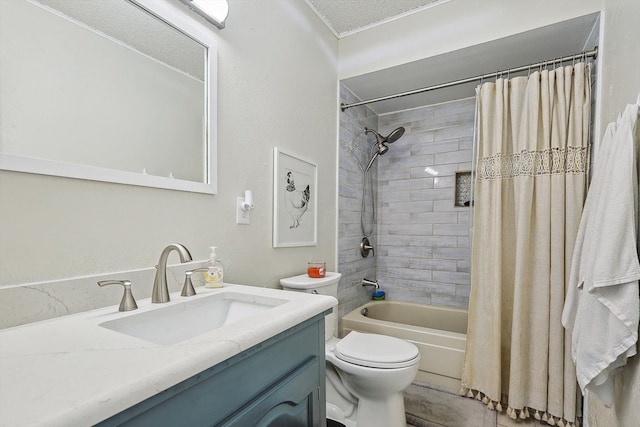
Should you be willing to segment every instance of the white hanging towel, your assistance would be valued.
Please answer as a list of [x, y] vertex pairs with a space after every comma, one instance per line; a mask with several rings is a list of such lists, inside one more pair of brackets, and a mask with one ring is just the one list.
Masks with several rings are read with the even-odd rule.
[[572, 355], [576, 368], [577, 378], [583, 394], [587, 389], [595, 394], [609, 407], [613, 404], [613, 374], [615, 370], [625, 365], [627, 358], [635, 355], [640, 315], [639, 287], [640, 271], [637, 248], [638, 184], [637, 160], [638, 105], [629, 105], [616, 123], [612, 123], [607, 127], [598, 157], [594, 162], [594, 173], [583, 211], [573, 255], [568, 290], [563, 312], [562, 323], [572, 336]]

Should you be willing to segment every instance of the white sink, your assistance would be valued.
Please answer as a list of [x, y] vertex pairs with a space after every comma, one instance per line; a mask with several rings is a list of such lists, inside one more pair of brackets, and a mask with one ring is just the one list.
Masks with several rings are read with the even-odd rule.
[[248, 294], [229, 292], [223, 292], [181, 302], [164, 306], [154, 307], [149, 311], [135, 313], [125, 317], [101, 323], [99, 326], [160, 345], [172, 345], [221, 327], [267, 311], [289, 301], [284, 299], [265, 297], [256, 297]]

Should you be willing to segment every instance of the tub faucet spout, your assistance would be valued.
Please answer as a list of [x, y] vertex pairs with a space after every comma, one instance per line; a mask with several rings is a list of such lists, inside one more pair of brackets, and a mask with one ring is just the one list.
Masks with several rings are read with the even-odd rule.
[[191, 254], [186, 247], [180, 244], [175, 243], [167, 246], [162, 252], [158, 263], [154, 283], [152, 294], [152, 303], [165, 303], [170, 301], [167, 280], [166, 267], [168, 255], [171, 251], [175, 250], [179, 253], [181, 264], [192, 260]]
[[377, 281], [378, 280], [372, 280], [365, 278], [362, 281], [362, 286], [371, 286], [376, 288], [374, 289], [379, 289], [379, 285]]

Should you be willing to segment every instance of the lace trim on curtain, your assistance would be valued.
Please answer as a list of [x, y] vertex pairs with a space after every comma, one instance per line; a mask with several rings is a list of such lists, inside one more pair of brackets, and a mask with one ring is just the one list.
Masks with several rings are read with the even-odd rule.
[[587, 167], [587, 147], [568, 147], [566, 148], [555, 148], [538, 151], [523, 150], [517, 154], [499, 153], [492, 156], [479, 159], [477, 167], [477, 180], [511, 179], [520, 176], [534, 176], [560, 174], [575, 174], [586, 173]]
[[[551, 426], [566, 427], [580, 427], [579, 418], [574, 422], [570, 422], [561, 417], [553, 416], [545, 411], [541, 411], [527, 407], [517, 409], [507, 406], [506, 413], [511, 419], [515, 420], [519, 419], [522, 420], [530, 418], [532, 416], [537, 420], [545, 422]], [[494, 410], [498, 412], [503, 412], [504, 406], [501, 402], [492, 400], [486, 395], [479, 391], [470, 389], [463, 386], [460, 391], [460, 395], [478, 400], [485, 404], [489, 410]], [[506, 402], [508, 397], [504, 394], [501, 399]]]

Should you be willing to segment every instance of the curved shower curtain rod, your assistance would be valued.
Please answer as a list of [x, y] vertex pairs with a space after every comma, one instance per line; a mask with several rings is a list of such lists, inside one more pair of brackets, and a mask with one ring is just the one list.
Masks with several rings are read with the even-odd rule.
[[358, 106], [406, 96], [413, 95], [466, 83], [497, 77], [498, 75], [518, 72], [542, 66], [546, 66], [550, 64], [562, 63], [579, 59], [596, 58], [599, 49], [596, 46], [593, 50], [585, 51], [581, 53], [554, 59], [554, 60], [543, 61], [528, 65], [490, 73], [473, 77], [458, 80], [427, 87], [404, 92], [349, 104], [342, 103], [340, 107], [342, 112], [349, 108]]

